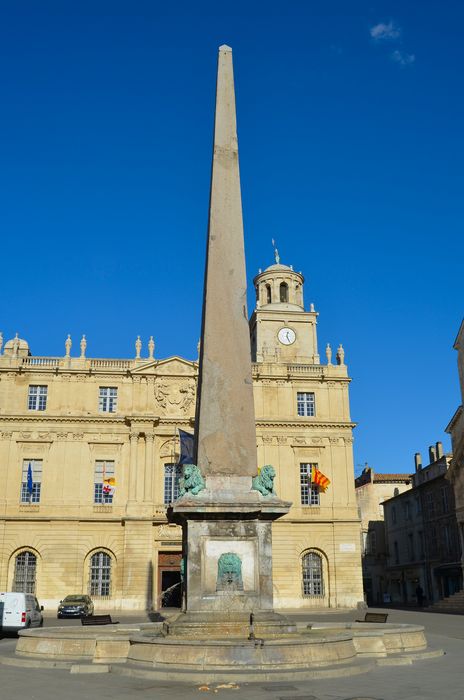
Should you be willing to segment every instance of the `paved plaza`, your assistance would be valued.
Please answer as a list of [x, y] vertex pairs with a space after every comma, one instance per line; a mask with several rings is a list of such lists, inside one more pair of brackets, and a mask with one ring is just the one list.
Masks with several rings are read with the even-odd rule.
[[[200, 688], [199, 684], [182, 685], [174, 682], [159, 682], [116, 675], [111, 673], [71, 674], [69, 670], [26, 668], [4, 664], [0, 666], [1, 681], [0, 698], [43, 700], [54, 698], [73, 700], [152, 698], [161, 700], [175, 698], [187, 700], [204, 696], [217, 696], [258, 700], [422, 700], [442, 698], [446, 700], [462, 700], [464, 693], [464, 616], [440, 614], [409, 610], [389, 610], [389, 621], [425, 625], [430, 649], [444, 649], [445, 656], [417, 662], [412, 665], [379, 667], [366, 674], [341, 678], [293, 682], [241, 684], [237, 678], [238, 688], [227, 687], [221, 688], [214, 684]], [[358, 611], [293, 614], [290, 616], [301, 621], [315, 619], [319, 621], [350, 621], [359, 617]], [[7, 661], [13, 657], [16, 640], [11, 637], [0, 640], [0, 655]], [[46, 617], [45, 626], [80, 624], [78, 620], [57, 621], [55, 617]], [[124, 615], [124, 621], [141, 622], [141, 617]]]

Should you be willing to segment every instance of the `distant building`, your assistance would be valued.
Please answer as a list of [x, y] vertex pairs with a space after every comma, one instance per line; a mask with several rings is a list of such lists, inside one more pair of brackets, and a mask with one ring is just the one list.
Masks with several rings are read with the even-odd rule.
[[386, 571], [386, 548], [384, 518], [383, 501], [411, 489], [411, 475], [405, 474], [375, 473], [374, 469], [366, 465], [360, 476], [355, 479], [356, 496], [361, 519], [363, 583], [366, 601], [368, 605], [378, 605], [388, 602], [388, 591]]
[[[447, 427], [446, 430], [451, 436], [452, 448], [453, 456], [449, 466], [449, 476], [453, 485], [456, 504], [456, 517], [458, 522], [461, 550], [464, 553], [464, 406], [464, 321], [463, 319], [453, 347], [458, 351], [458, 372], [460, 385], [461, 403]], [[461, 561], [461, 568], [464, 572], [464, 561]]]
[[420, 453], [415, 454], [415, 472], [412, 476], [412, 488], [384, 502], [384, 511], [387, 547], [387, 572], [389, 592], [394, 603], [417, 604], [417, 590], [420, 585], [427, 605], [453, 593], [462, 587], [462, 578], [460, 566], [461, 551], [459, 542], [455, 509], [454, 493], [447, 475], [451, 455], [444, 455], [442, 445], [439, 441], [429, 449], [430, 464], [423, 468]]

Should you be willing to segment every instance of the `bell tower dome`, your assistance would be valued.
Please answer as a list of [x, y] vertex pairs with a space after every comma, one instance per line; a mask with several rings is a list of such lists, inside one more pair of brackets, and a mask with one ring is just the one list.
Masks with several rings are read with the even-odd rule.
[[290, 362], [306, 364], [319, 364], [320, 360], [318, 355], [316, 325], [318, 315], [311, 304], [310, 311], [305, 311], [303, 295], [304, 275], [300, 272], [294, 271], [292, 266], [281, 264], [277, 249], [275, 252], [276, 262], [259, 273], [253, 280], [256, 294], [256, 306], [250, 320], [252, 358], [254, 362]]

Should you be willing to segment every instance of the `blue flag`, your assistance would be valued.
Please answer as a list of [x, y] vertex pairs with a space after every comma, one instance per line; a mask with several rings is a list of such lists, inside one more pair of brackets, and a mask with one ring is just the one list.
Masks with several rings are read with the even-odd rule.
[[32, 494], [33, 488], [33, 482], [32, 467], [30, 461], [28, 465], [27, 476], [27, 491], [31, 494]]
[[180, 429], [179, 428], [180, 450], [179, 465], [189, 464], [193, 464], [194, 437], [194, 435]]

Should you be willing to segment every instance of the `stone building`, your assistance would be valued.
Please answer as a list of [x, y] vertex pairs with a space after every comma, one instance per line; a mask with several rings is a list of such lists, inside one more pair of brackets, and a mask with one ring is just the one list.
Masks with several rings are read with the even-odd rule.
[[387, 564], [388, 584], [393, 603], [416, 604], [416, 590], [419, 584], [424, 593], [427, 605], [452, 594], [462, 588], [462, 578], [460, 568], [461, 551], [459, 542], [453, 489], [447, 476], [451, 455], [443, 455], [443, 445], [439, 442], [429, 448], [430, 463], [423, 468], [420, 453], [415, 454], [415, 472], [412, 476], [412, 489], [383, 502], [387, 545]]
[[[464, 319], [461, 325], [453, 347], [457, 350], [458, 356], [458, 371], [461, 399], [461, 404], [457, 409], [446, 430], [451, 436], [452, 448], [453, 456], [449, 466], [449, 477], [453, 486], [456, 505], [456, 515], [458, 524], [461, 548], [461, 552], [464, 552], [464, 410], [463, 406], [464, 402]], [[462, 559], [461, 564], [461, 569], [464, 575], [464, 562]]]
[[[142, 342], [137, 338], [134, 359], [89, 358], [85, 336], [75, 354], [68, 336], [63, 357], [32, 356], [27, 342], [17, 337], [7, 342], [0, 358], [0, 520], [0, 590], [33, 589], [47, 608], [52, 609], [66, 593], [90, 592], [98, 609], [141, 610], [179, 602], [181, 528], [167, 523], [166, 508], [177, 497], [180, 473], [177, 429], [193, 431], [198, 363], [178, 357], [155, 359], [153, 338], [148, 342], [148, 356], [142, 357]], [[280, 497], [293, 503], [290, 513], [272, 525], [275, 608], [348, 607], [363, 599], [360, 557], [360, 529], [353, 479], [352, 423], [349, 408], [349, 379], [341, 345], [332, 364], [332, 350], [327, 346], [327, 363], [321, 365], [317, 347], [316, 310], [304, 311], [302, 275], [277, 262], [255, 278], [257, 301], [250, 323], [252, 342], [258, 464], [273, 464], [276, 470], [275, 488]], [[309, 476], [313, 464], [332, 481], [325, 493], [312, 486]]]
[[360, 476], [355, 479], [356, 496], [361, 519], [363, 584], [366, 601], [368, 605], [380, 605], [389, 601], [386, 566], [387, 560], [383, 502], [411, 488], [411, 475], [402, 473], [395, 474], [389, 473], [376, 473], [373, 468], [366, 465]]

